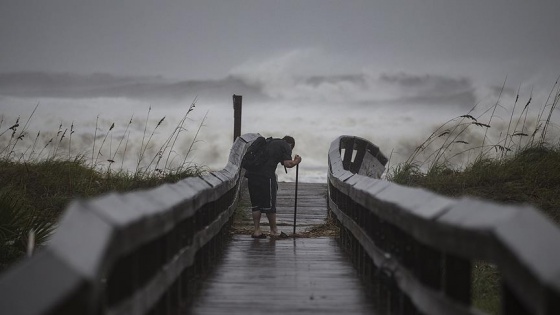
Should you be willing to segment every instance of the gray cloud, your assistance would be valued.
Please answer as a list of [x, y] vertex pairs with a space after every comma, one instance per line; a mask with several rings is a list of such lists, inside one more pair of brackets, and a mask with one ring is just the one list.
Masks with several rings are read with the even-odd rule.
[[326, 83], [333, 84], [341, 83], [342, 82], [346, 82], [364, 87], [368, 86], [367, 85], [367, 77], [363, 74], [350, 74], [346, 75], [342, 75], [320, 76], [311, 76], [304, 79], [305, 83], [315, 87], [319, 86]]
[[406, 88], [422, 88], [436, 91], [440, 90], [459, 89], [472, 86], [470, 80], [466, 78], [455, 78], [439, 75], [414, 75], [402, 72], [395, 74], [389, 74], [385, 73], [380, 75], [380, 79], [381, 81], [393, 83]]
[[497, 96], [502, 95], [515, 96], [517, 95], [517, 91], [513, 88], [508, 87], [504, 86], [505, 87], [494, 85], [492, 86], [489, 87], [489, 88], [493, 95], [497, 97]]
[[[393, 107], [408, 106], [440, 108], [454, 108], [464, 111], [485, 99], [498, 97], [502, 85], [475, 86], [470, 78], [430, 74], [420, 75], [402, 72], [396, 73], [384, 73], [378, 76], [364, 73], [337, 75], [278, 75], [279, 79], [260, 77], [258, 73], [251, 72], [247, 74], [231, 74], [224, 78], [213, 80], [193, 80], [175, 81], [159, 76], [122, 76], [100, 73], [88, 75], [65, 73], [30, 72], [0, 73], [0, 98], [8, 102], [10, 97], [31, 98], [55, 98], [72, 100], [96, 98], [125, 98], [146, 102], [146, 109], [151, 101], [165, 100], [175, 103], [186, 100], [191, 101], [196, 95], [201, 100], [210, 102], [230, 100], [232, 94], [243, 94], [248, 105], [252, 102], [260, 103], [272, 101], [332, 104], [359, 105], [373, 107]], [[505, 86], [501, 97], [515, 97], [516, 89]], [[520, 95], [528, 97], [528, 91], [522, 91]]]
[[218, 80], [191, 80], [174, 82], [158, 76], [117, 76], [109, 74], [98, 74], [84, 75], [65, 73], [28, 72], [0, 74], [0, 94], [5, 96], [24, 97], [88, 98], [107, 97], [122, 97], [143, 100], [163, 99], [178, 100], [198, 96], [207, 99], [219, 99], [230, 98], [234, 93], [241, 94], [249, 94], [256, 99], [264, 97], [258, 86], [251, 85], [240, 79], [231, 76]]
[[399, 88], [403, 96], [395, 100], [397, 102], [412, 104], [433, 105], [458, 105], [462, 107], [472, 107], [476, 102], [477, 98], [475, 93], [475, 89], [470, 79], [464, 77], [458, 78], [440, 75], [414, 75], [405, 73], [389, 74], [380, 74], [379, 79], [381, 83]]
[[473, 106], [476, 102], [476, 96], [473, 88], [472, 90], [460, 92], [446, 94], [446, 93], [439, 94], [425, 95], [420, 95], [412, 97], [404, 98], [398, 101], [410, 104], [433, 105], [458, 105], [464, 108], [469, 108]]
[[[230, 98], [234, 94], [248, 95], [253, 100], [290, 100], [297, 99], [310, 100], [340, 98], [342, 93], [345, 103], [374, 103], [424, 105], [455, 105], [470, 107], [476, 102], [475, 92], [470, 80], [466, 78], [456, 78], [437, 75], [426, 75], [422, 76], [403, 73], [391, 74], [382, 74], [377, 79], [364, 74], [309, 76], [292, 76], [281, 81], [263, 78], [255, 79], [249, 75], [230, 75], [222, 79], [214, 80], [200, 80], [172, 81], [159, 76], [117, 76], [109, 74], [98, 74], [84, 75], [64, 73], [27, 72], [0, 74], [0, 95], [18, 97], [90, 98], [105, 97], [121, 97], [140, 100], [149, 100], [159, 99], [176, 101], [197, 96], [209, 100], [222, 100]], [[376, 92], [384, 89], [384, 96]]]

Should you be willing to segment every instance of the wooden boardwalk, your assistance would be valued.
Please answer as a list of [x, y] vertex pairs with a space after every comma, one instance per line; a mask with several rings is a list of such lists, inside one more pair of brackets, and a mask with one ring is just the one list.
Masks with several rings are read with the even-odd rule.
[[[308, 183], [299, 183], [298, 186], [296, 233], [324, 223], [327, 216], [327, 189], [326, 184]], [[289, 234], [293, 231], [295, 183], [279, 183], [279, 188], [277, 196], [277, 223], [280, 229]]]
[[[334, 238], [324, 237], [315, 238], [253, 239], [248, 235], [234, 235], [221, 260], [217, 264], [207, 279], [203, 282], [198, 295], [191, 304], [188, 314], [373, 314], [375, 309], [367, 297], [365, 289], [351, 263]], [[298, 199], [298, 231], [324, 222], [327, 211], [325, 195], [327, 186], [323, 184], [304, 184], [299, 186]], [[290, 224], [287, 232], [291, 231], [293, 218], [293, 183], [281, 183], [278, 196], [278, 220]], [[302, 217], [300, 222], [300, 210]]]
[[[327, 216], [327, 189], [326, 184], [316, 183], [298, 183], [298, 190], [297, 212], [296, 227], [296, 234], [310, 229], [316, 226], [324, 224]], [[277, 224], [279, 230], [291, 235], [293, 231], [294, 215], [294, 207], [295, 183], [280, 182], [277, 197]], [[250, 203], [247, 189], [242, 195], [242, 204], [246, 204], [246, 209], [243, 217], [238, 219], [234, 223], [235, 230], [247, 230], [249, 235], [253, 228], [253, 224], [251, 216]], [[269, 234], [270, 229], [265, 214], [261, 219], [261, 227], [264, 234]]]

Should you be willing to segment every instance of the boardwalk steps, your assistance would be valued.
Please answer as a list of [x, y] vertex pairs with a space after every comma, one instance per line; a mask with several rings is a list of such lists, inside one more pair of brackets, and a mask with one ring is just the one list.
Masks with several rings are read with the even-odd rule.
[[228, 248], [226, 248], [223, 260], [218, 263], [214, 271], [203, 283], [198, 295], [188, 313], [193, 314], [373, 314], [373, 305], [367, 300], [366, 292], [349, 259], [333, 238], [303, 238], [275, 240], [265, 239], [253, 239], [245, 235], [235, 235]]
[[[177, 314], [178, 307], [186, 313], [329, 313], [369, 313], [371, 302], [379, 314], [477, 315], [483, 313], [472, 306], [472, 265], [479, 261], [490, 262], [498, 268], [501, 276], [499, 306], [503, 314], [560, 315], [560, 229], [535, 209], [525, 205], [502, 205], [471, 198], [451, 199], [417, 188], [405, 187], [378, 179], [387, 160], [375, 145], [364, 139], [352, 136], [342, 136], [333, 141], [329, 150], [328, 185], [329, 224], [322, 225], [327, 214], [326, 189], [320, 184], [301, 185], [298, 195], [297, 239], [250, 239], [252, 223], [248, 204], [240, 203], [239, 193], [244, 183], [240, 162], [246, 148], [259, 134], [245, 134], [235, 140], [225, 169], [151, 189], [124, 193], [113, 193], [88, 200], [76, 200], [69, 207], [48, 246], [0, 275], [0, 314]], [[292, 234], [295, 186], [280, 184], [278, 218], [280, 230]], [[197, 283], [213, 264], [225, 269], [231, 263], [232, 270], [216, 269], [207, 283], [202, 282], [203, 292], [197, 290]], [[330, 238], [306, 238], [331, 227], [341, 247], [336, 246]], [[234, 295], [247, 302], [237, 311], [226, 301]], [[238, 216], [245, 218], [239, 227], [231, 224]], [[329, 308], [321, 309], [315, 302], [322, 299]], [[345, 291], [349, 282], [361, 289]], [[192, 310], [183, 308], [187, 301], [194, 301]], [[210, 299], [215, 284], [216, 298]], [[370, 296], [360, 305], [364, 293]], [[349, 253], [349, 262], [340, 251]], [[240, 205], [248, 211], [237, 211]], [[251, 268], [262, 265], [262, 271]]]
[[[263, 239], [253, 239], [248, 235], [234, 235], [223, 256], [209, 276], [202, 284], [199, 293], [191, 305], [190, 314], [360, 314], [373, 314], [373, 306], [366, 296], [366, 291], [349, 259], [334, 238], [326, 237], [313, 238]], [[299, 184], [297, 231], [302, 231], [323, 223], [327, 215], [326, 192], [326, 184]], [[278, 195], [278, 212], [279, 222], [289, 224], [288, 229], [281, 225], [279, 229], [292, 231], [294, 183], [280, 183]], [[251, 221], [245, 220], [244, 225], [251, 226]], [[262, 221], [267, 222], [263, 216]]]
[[[296, 234], [305, 231], [319, 225], [324, 224], [327, 216], [327, 188], [326, 184], [318, 183], [298, 183], [298, 190], [297, 211], [296, 226]], [[291, 182], [280, 182], [277, 197], [277, 223], [279, 230], [291, 235], [293, 231], [294, 209], [295, 183]], [[240, 219], [233, 223], [236, 230], [250, 231], [253, 227], [253, 222], [251, 216], [249, 196], [246, 189], [242, 193], [241, 202], [244, 206], [244, 212]], [[264, 233], [269, 234], [269, 229], [268, 222], [264, 214], [261, 219], [261, 227]]]

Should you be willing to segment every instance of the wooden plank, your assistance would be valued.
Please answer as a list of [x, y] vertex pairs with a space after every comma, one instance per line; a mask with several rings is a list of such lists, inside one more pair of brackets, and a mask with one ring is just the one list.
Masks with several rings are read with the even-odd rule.
[[347, 314], [374, 314], [374, 308], [367, 296], [365, 289], [351, 263], [344, 252], [332, 238], [302, 238], [277, 240], [263, 239], [252, 239], [246, 235], [235, 235], [224, 255], [223, 259], [217, 263], [215, 270], [203, 284], [199, 293], [186, 313], [191, 314]]
[[[361, 314], [373, 314], [373, 306], [366, 296], [365, 289], [350, 261], [333, 238], [292, 238], [280, 240], [266, 239], [252, 239], [247, 235], [234, 235], [232, 242], [226, 250], [224, 257], [217, 265], [215, 270], [203, 284], [199, 293], [187, 313], [192, 314], [334, 314], [346, 313]], [[325, 223], [327, 214], [326, 184], [298, 183], [297, 232]], [[277, 219], [280, 230], [286, 230], [285, 225], [293, 225], [295, 183], [279, 183], [277, 203]], [[242, 221], [236, 223], [252, 228], [251, 217], [247, 215]], [[267, 220], [262, 216], [263, 231], [268, 232]], [[248, 194], [243, 194], [242, 199], [248, 205]]]
[[[327, 198], [327, 185], [322, 183], [298, 183], [297, 217], [296, 218], [296, 233], [302, 232], [324, 223], [327, 216], [328, 209]], [[277, 199], [277, 223], [279, 230], [289, 234], [293, 231], [295, 196], [295, 182], [280, 182], [278, 186]], [[243, 231], [251, 230], [253, 226], [250, 209], [246, 209], [245, 217], [240, 221], [235, 223], [236, 228]], [[263, 232], [269, 233], [268, 222], [264, 214], [261, 219], [261, 225]], [[249, 196], [246, 191], [241, 198], [241, 203], [250, 205]]]
[[[358, 174], [350, 174], [342, 169], [342, 164], [347, 165], [347, 151], [342, 162], [340, 150], [348, 148], [342, 144], [352, 141], [344, 136], [332, 142], [329, 152], [329, 171], [328, 178], [334, 197], [331, 207], [335, 213], [336, 203], [352, 217], [346, 225], [354, 235], [368, 235], [356, 221], [362, 219], [364, 210], [379, 217], [379, 221], [388, 222], [418, 242], [446, 253], [448, 258], [456, 256], [458, 261], [447, 260], [447, 268], [469, 271], [469, 260], [485, 260], [497, 265], [505, 282], [506, 301], [509, 295], [522, 302], [502, 308], [518, 311], [525, 307], [531, 314], [557, 314], [560, 298], [560, 228], [532, 206], [500, 204], [468, 197], [453, 199], [437, 195], [424, 189], [407, 187], [374, 179]], [[464, 284], [439, 294], [445, 301], [433, 303], [434, 310], [444, 303], [470, 302], [470, 280], [467, 273], [456, 271]], [[431, 295], [428, 290], [413, 288], [407, 282], [395, 277], [399, 285], [411, 298], [423, 313], [435, 313], [427, 308], [423, 310], [422, 304], [427, 305], [425, 296]], [[447, 289], [458, 284], [458, 280], [451, 276], [448, 269], [444, 279]], [[392, 254], [399, 254], [399, 250], [391, 250], [389, 246], [383, 246]], [[432, 282], [440, 283], [440, 276], [437, 272]], [[457, 312], [443, 312], [439, 314], [457, 314]], [[420, 271], [419, 279], [427, 274]], [[466, 303], [456, 303], [460, 308]], [[383, 239], [383, 244], [392, 243]]]

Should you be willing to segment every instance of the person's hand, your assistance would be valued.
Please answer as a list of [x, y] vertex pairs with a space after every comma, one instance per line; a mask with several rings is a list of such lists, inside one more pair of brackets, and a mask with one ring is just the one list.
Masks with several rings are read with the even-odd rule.
[[299, 164], [302, 160], [301, 156], [297, 155], [296, 154], [294, 160], [297, 161], [295, 162]]

